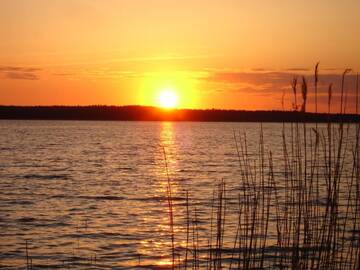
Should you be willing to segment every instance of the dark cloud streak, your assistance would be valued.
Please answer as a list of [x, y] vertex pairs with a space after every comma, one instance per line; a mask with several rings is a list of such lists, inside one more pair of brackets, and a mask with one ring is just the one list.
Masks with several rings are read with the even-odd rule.
[[4, 77], [8, 79], [19, 80], [39, 80], [39, 78], [36, 74], [23, 72], [7, 72], [3, 74], [5, 75]]
[[38, 72], [42, 70], [39, 68], [28, 67], [10, 66], [0, 66], [0, 77], [5, 78], [3, 79], [20, 80], [39, 80], [39, 77], [37, 73]]

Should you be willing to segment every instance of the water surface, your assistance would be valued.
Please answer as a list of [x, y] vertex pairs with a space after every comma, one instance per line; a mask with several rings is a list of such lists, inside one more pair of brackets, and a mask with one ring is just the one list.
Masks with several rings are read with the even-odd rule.
[[[97, 268], [108, 269], [144, 267], [149, 268], [165, 265], [169, 262], [170, 247], [168, 206], [166, 196], [167, 180], [164, 150], [166, 155], [174, 200], [175, 230], [180, 236], [186, 227], [184, 202], [186, 191], [190, 192], [191, 205], [196, 206], [199, 223], [205, 226], [210, 222], [209, 213], [213, 191], [216, 184], [224, 179], [230, 197], [236, 197], [242, 186], [234, 134], [241, 135], [246, 132], [248, 156], [258, 152], [260, 123], [119, 122], [73, 121], [0, 121], [0, 269], [25, 269], [25, 243], [28, 242], [28, 250], [37, 268], [60, 267], [71, 263], [71, 268], [88, 269], [87, 263], [96, 261]], [[266, 152], [271, 149], [275, 160], [282, 158], [281, 124], [263, 124]], [[184, 245], [184, 238], [179, 236], [175, 239], [178, 246]], [[236, 224], [236, 219], [229, 210], [229, 222]]]

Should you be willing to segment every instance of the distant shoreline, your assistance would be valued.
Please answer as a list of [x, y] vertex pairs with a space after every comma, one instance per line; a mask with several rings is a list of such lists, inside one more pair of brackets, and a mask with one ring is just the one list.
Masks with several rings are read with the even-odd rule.
[[5, 120], [86, 120], [109, 121], [168, 121], [211, 122], [310, 122], [345, 122], [360, 123], [360, 115], [350, 114], [338, 114], [314, 113], [291, 111], [254, 111], [209, 109], [205, 110], [197, 109], [176, 109], [170, 110], [147, 106], [98, 106], [93, 106], [0, 106], [0, 119]]

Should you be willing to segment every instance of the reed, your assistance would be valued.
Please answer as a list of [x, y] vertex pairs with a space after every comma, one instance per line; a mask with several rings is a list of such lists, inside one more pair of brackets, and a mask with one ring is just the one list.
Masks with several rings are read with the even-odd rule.
[[174, 227], [173, 208], [172, 194], [171, 183], [169, 174], [167, 158], [166, 154], [165, 147], [163, 147], [163, 152], [165, 165], [167, 181], [167, 198], [168, 202], [169, 218], [169, 223], [171, 235], [171, 239], [172, 259], [172, 269], [175, 269], [175, 240]]
[[[329, 121], [326, 125], [310, 125], [306, 123], [306, 109], [309, 87], [306, 79], [302, 76], [301, 87], [302, 102], [299, 111], [304, 114], [304, 123], [283, 124], [282, 135], [282, 157], [273, 158], [273, 153], [266, 144], [262, 125], [260, 125], [258, 152], [249, 154], [246, 133], [233, 132], [235, 153], [239, 169], [238, 194], [230, 194], [225, 181], [221, 180], [214, 190], [211, 209], [208, 215], [209, 226], [206, 230], [205, 241], [199, 241], [199, 224], [198, 208], [191, 209], [189, 202], [190, 193], [186, 191], [186, 237], [185, 260], [174, 267], [186, 270], [189, 266], [189, 254], [192, 254], [192, 269], [360, 269], [360, 174], [360, 125], [333, 124]], [[346, 75], [351, 71], [347, 68], [341, 76], [340, 103], [340, 113], [346, 113], [347, 93], [345, 87]], [[314, 74], [315, 110], [318, 111], [318, 79], [319, 66], [317, 62]], [[298, 82], [295, 77], [290, 86], [294, 96], [293, 109], [298, 111], [297, 86]], [[328, 114], [330, 114], [334, 92], [332, 83], [328, 88]], [[236, 218], [229, 218], [230, 205], [236, 205]], [[356, 113], [358, 113], [358, 75], [356, 86]], [[192, 227], [192, 239], [188, 236]], [[173, 223], [170, 227], [174, 234]], [[167, 192], [171, 201], [171, 192]], [[189, 217], [193, 211], [193, 219]]]
[[25, 241], [25, 245], [26, 261], [26, 269], [28, 270], [32, 270], [32, 260], [30, 256], [29, 257], [28, 241], [28, 240]]

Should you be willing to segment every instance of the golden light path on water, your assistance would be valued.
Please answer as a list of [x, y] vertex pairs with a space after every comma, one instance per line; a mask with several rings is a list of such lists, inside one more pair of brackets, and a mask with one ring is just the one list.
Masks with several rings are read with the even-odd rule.
[[[172, 194], [176, 194], [178, 186], [172, 183], [172, 176], [177, 168], [177, 162], [175, 158], [176, 154], [176, 143], [174, 126], [174, 122], [162, 122], [159, 131], [160, 151], [154, 153], [158, 165], [157, 172], [157, 180], [158, 182], [156, 190], [154, 192], [165, 198], [167, 196], [168, 186], [168, 176], [170, 181]], [[154, 254], [154, 250], [163, 250], [164, 252], [156, 262], [155, 264], [162, 269], [170, 268], [172, 264], [172, 260], [169, 256], [172, 244], [170, 234], [171, 234], [169, 210], [167, 202], [164, 199], [163, 206], [168, 208], [164, 209], [164, 215], [159, 219], [160, 222], [154, 231], [161, 232], [161, 236], [168, 236], [166, 237], [159, 237], [153, 241], [145, 240], [141, 241], [141, 245], [137, 251], [140, 254], [151, 256], [158, 255]], [[175, 216], [177, 208], [173, 206], [172, 210]], [[177, 242], [175, 246], [179, 246], [181, 243]], [[174, 228], [175, 232], [179, 229]]]

